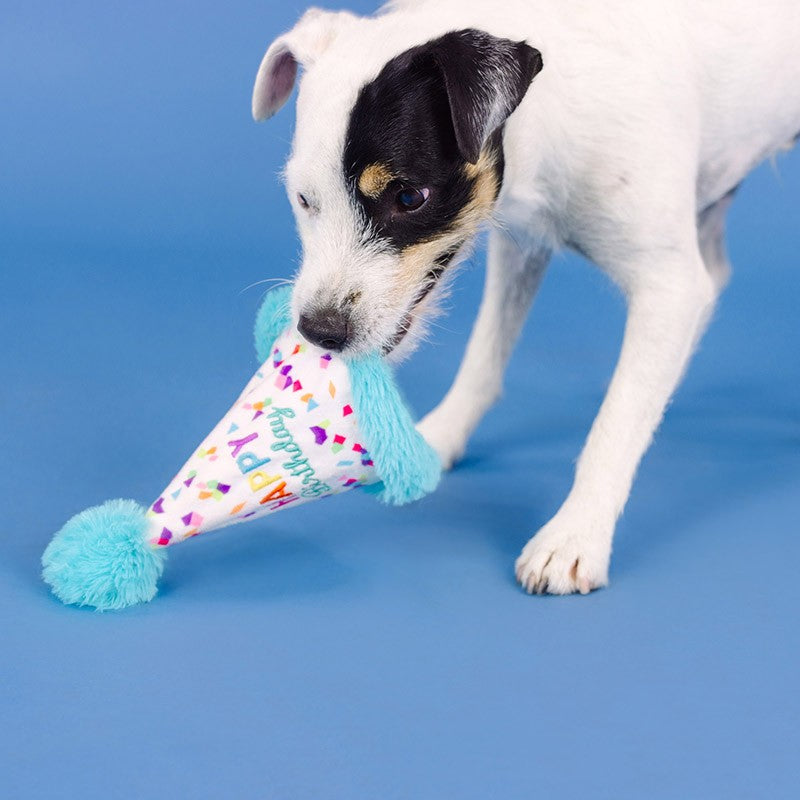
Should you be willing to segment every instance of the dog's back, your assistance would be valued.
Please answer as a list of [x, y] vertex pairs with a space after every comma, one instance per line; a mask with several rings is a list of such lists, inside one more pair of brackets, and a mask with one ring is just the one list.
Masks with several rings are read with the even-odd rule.
[[[648, 135], [644, 109], [651, 120], [663, 115], [663, 124], [697, 140], [698, 205], [701, 209], [727, 193], [760, 161], [779, 150], [800, 134], [800, 61], [795, 54], [800, 35], [800, 2], [796, 0], [765, 0], [759, 4], [743, 0], [619, 0], [510, 0], [499, 8], [480, 0], [401, 0], [388, 6], [403, 15], [421, 16], [438, 28], [473, 26], [510, 38], [525, 38], [542, 50], [546, 68], [520, 109], [512, 128], [536, 142], [543, 125], [542, 106], [564, 117], [557, 135], [585, 137], [585, 129], [603, 130], [596, 126], [620, 123], [614, 141], [627, 130], [633, 139]], [[553, 103], [546, 97], [552, 86]]]
[[686, 27], [695, 55], [701, 125], [699, 192], [714, 199], [737, 184], [757, 164], [791, 142], [800, 132], [800, 60], [795, 52], [800, 38], [800, 4], [795, 0], [767, 0], [758, 4], [740, 0], [705, 0], [699, 3], [687, 0], [684, 5], [687, 22]]

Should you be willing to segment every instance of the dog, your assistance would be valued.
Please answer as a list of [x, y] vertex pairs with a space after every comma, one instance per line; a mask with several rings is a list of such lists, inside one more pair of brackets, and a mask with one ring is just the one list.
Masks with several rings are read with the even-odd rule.
[[516, 562], [516, 577], [528, 593], [585, 593], [607, 584], [613, 532], [630, 492], [635, 473], [730, 274], [724, 242], [725, 217], [737, 186], [754, 166], [796, 140], [800, 131], [800, 4], [795, 0], [603, 0], [508, 0], [499, 6], [476, 0], [398, 0], [369, 17], [312, 9], [267, 49], [255, 81], [251, 110], [258, 121], [270, 117], [290, 98], [300, 67], [296, 130], [284, 177], [303, 246], [303, 261], [295, 282], [292, 311], [300, 331], [310, 342], [351, 355], [379, 349], [395, 360], [409, 353], [418, 342], [449, 278], [482, 225], [490, 226], [485, 292], [462, 365], [442, 403], [422, 420], [418, 428], [448, 468], [461, 456], [471, 433], [500, 392], [504, 369], [553, 251], [566, 246], [588, 257], [620, 287], [628, 303], [624, 340], [611, 383], [576, 466], [573, 487], [555, 516], [528, 542]]

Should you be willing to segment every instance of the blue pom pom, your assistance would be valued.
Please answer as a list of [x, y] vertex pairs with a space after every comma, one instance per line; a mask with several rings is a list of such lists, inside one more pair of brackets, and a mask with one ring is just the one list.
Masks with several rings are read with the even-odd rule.
[[63, 603], [94, 607], [99, 610], [113, 610], [152, 600], [157, 590], [157, 581], [162, 573], [166, 556], [165, 548], [154, 548], [145, 539], [148, 524], [143, 507], [130, 500], [112, 500], [77, 514], [55, 535], [42, 556], [43, 578], [52, 588], [53, 592]]

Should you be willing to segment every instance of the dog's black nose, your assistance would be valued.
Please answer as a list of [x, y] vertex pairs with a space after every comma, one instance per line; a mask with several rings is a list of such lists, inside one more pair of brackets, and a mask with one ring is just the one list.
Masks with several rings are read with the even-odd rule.
[[330, 351], [342, 351], [348, 342], [348, 318], [342, 311], [334, 308], [328, 308], [309, 314], [301, 314], [297, 327], [299, 332], [310, 342]]

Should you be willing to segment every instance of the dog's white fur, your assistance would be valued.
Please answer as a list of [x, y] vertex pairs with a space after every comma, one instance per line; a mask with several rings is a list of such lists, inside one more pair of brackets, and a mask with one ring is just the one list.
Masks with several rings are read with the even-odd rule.
[[[505, 173], [490, 235], [485, 295], [458, 377], [440, 405], [421, 422], [420, 429], [448, 466], [461, 455], [471, 433], [500, 391], [504, 368], [552, 252], [565, 244], [587, 255], [623, 289], [628, 302], [628, 317], [621, 354], [611, 384], [578, 462], [573, 487], [557, 514], [528, 542], [516, 563], [517, 578], [528, 591], [585, 592], [606, 584], [615, 523], [626, 503], [637, 466], [683, 373], [730, 272], [723, 242], [724, 219], [732, 190], [758, 162], [786, 146], [800, 131], [800, 1], [790, 0], [510, 0], [498, 5], [476, 0], [407, 0], [390, 4], [373, 18], [313, 11], [268, 50], [259, 78], [276, 54], [289, 47], [304, 68], [298, 99], [296, 136], [286, 174], [290, 199], [301, 191], [311, 200], [312, 213], [297, 209], [305, 260], [294, 290], [296, 308], [342, 296], [357, 286], [367, 313], [356, 349], [382, 342], [393, 333], [412, 296], [393, 283], [395, 264], [387, 254], [364, 248], [343, 181], [341, 163], [348, 115], [358, 91], [394, 55], [454, 29], [476, 28], [539, 48], [545, 67], [504, 129]], [[414, 325], [402, 347], [409, 347], [421, 326]]]

